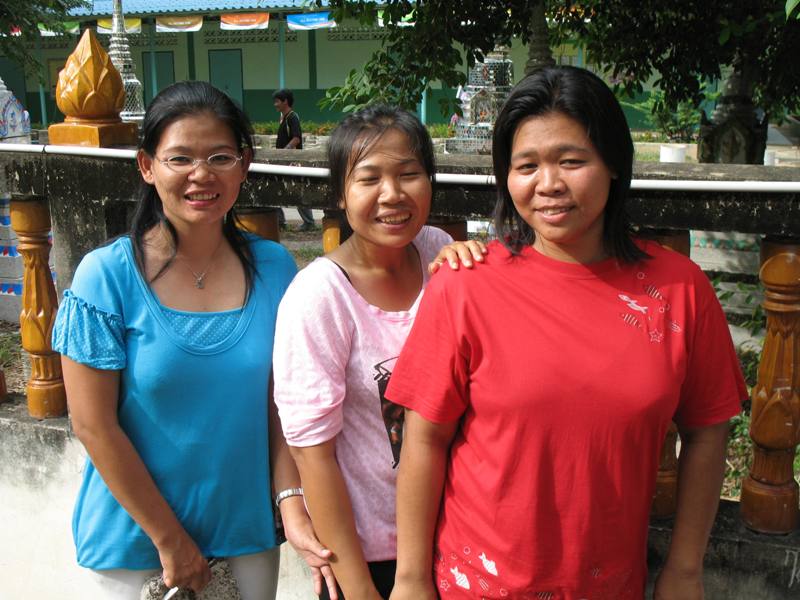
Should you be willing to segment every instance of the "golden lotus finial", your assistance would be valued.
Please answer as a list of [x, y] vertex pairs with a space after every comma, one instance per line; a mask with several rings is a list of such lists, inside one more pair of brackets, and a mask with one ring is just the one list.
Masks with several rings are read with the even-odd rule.
[[138, 129], [137, 123], [120, 121], [120, 113], [124, 107], [125, 93], [120, 74], [111, 62], [109, 55], [98, 42], [92, 29], [87, 29], [59, 75], [56, 91], [57, 106], [66, 117], [64, 123], [56, 123], [48, 128], [50, 144], [100, 147], [136, 145]]
[[119, 115], [124, 106], [125, 94], [121, 76], [112, 63], [108, 54], [99, 43], [95, 35], [94, 30], [90, 28], [85, 31], [73, 53], [68, 58], [64, 68], [60, 71], [56, 91], [56, 102], [58, 107], [65, 116], [67, 122], [120, 122]]

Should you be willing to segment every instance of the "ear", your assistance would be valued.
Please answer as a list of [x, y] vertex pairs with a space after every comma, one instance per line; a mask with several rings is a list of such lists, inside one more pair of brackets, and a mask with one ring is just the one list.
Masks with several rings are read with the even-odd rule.
[[251, 148], [244, 148], [242, 151], [242, 181], [244, 182], [247, 178], [250, 164], [252, 163], [253, 156], [253, 152]]
[[153, 172], [154, 159], [143, 150], [139, 150], [136, 157], [138, 168], [145, 182], [151, 185], [155, 185], [155, 178]]

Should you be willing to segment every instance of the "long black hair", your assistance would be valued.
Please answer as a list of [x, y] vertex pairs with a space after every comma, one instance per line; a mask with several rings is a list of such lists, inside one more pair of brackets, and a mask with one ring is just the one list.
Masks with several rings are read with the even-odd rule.
[[[153, 157], [165, 129], [174, 122], [185, 117], [206, 113], [213, 116], [226, 125], [233, 135], [237, 147], [240, 151], [253, 149], [253, 128], [248, 117], [228, 96], [207, 82], [199, 81], [183, 81], [171, 85], [164, 89], [155, 97], [145, 113], [139, 146], [140, 150]], [[165, 216], [162, 203], [154, 185], [141, 181], [139, 199], [129, 234], [131, 238], [137, 267], [145, 278], [143, 242], [143, 235], [155, 225], [162, 225], [172, 238], [173, 254], [153, 277], [151, 282], [161, 276], [174, 259], [178, 248], [178, 238], [175, 228]], [[248, 239], [239, 227], [235, 211], [232, 206], [225, 216], [222, 227], [224, 236], [239, 259], [244, 269], [248, 294], [252, 287], [255, 271]]]
[[493, 163], [497, 184], [497, 198], [494, 215], [496, 231], [500, 239], [512, 253], [517, 254], [521, 247], [533, 243], [536, 234], [516, 210], [507, 185], [510, 167], [513, 136], [521, 122], [528, 117], [560, 113], [582, 124], [586, 130], [589, 138], [607, 167], [615, 176], [611, 181], [608, 198], [604, 211], [603, 243], [605, 252], [623, 262], [631, 263], [649, 257], [632, 241], [630, 224], [625, 208], [625, 204], [630, 186], [634, 149], [628, 125], [623, 112], [613, 93], [601, 79], [587, 70], [568, 66], [543, 68], [526, 77], [515, 86], [505, 103], [496, 121], [493, 134]]

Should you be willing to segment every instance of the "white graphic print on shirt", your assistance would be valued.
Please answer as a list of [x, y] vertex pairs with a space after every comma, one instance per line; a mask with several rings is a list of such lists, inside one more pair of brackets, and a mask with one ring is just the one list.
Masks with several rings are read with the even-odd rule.
[[671, 310], [671, 305], [660, 289], [653, 283], [647, 281], [647, 272], [639, 271], [636, 276], [640, 283], [642, 291], [650, 300], [634, 299], [625, 294], [618, 294], [618, 299], [623, 302], [628, 310], [619, 314], [624, 323], [639, 330], [645, 330], [651, 343], [662, 343], [667, 333], [671, 332], [677, 334], [682, 332], [682, 326], [671, 318], [663, 317], [663, 324], [661, 328], [654, 321], [654, 315], [665, 315]]

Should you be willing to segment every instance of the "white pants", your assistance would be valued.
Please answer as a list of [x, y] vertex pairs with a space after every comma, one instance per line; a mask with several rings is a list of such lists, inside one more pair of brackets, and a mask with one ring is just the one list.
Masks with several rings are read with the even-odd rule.
[[[276, 594], [280, 557], [280, 547], [259, 553], [227, 558], [238, 584], [243, 600], [274, 600]], [[102, 598], [110, 600], [139, 600], [141, 589], [147, 579], [161, 572], [160, 569], [146, 570], [114, 569], [110, 570], [85, 570], [89, 576], [84, 579], [87, 588], [86, 598]]]

